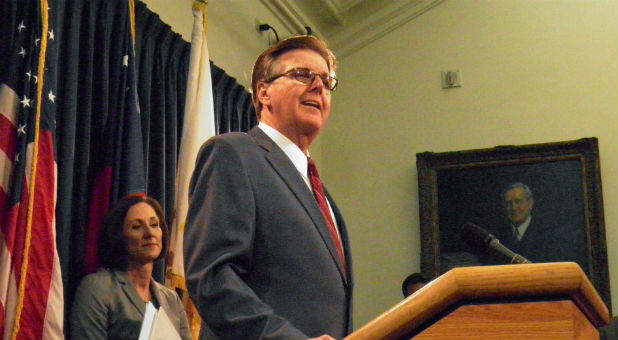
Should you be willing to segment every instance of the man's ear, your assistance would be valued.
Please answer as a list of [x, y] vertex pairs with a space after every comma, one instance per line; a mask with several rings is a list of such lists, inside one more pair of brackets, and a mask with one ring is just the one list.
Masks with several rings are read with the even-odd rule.
[[258, 100], [263, 104], [261, 105], [268, 105], [270, 101], [270, 95], [268, 91], [269, 85], [263, 82], [259, 82], [257, 86], [257, 96]]

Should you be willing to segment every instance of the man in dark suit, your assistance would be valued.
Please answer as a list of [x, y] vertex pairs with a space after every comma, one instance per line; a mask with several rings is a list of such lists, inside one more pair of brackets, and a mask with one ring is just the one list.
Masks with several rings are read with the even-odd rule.
[[505, 246], [533, 262], [547, 262], [570, 261], [577, 262], [585, 271], [587, 268], [585, 257], [585, 239], [584, 228], [567, 223], [558, 219], [561, 206], [557, 205], [554, 214], [533, 214], [534, 198], [531, 190], [525, 183], [517, 182], [508, 186], [503, 192], [503, 196], [506, 215], [509, 223], [498, 237]]
[[552, 261], [547, 257], [552, 255], [547, 250], [553, 242], [552, 238], [555, 232], [554, 228], [545, 221], [540, 221], [536, 214], [533, 219], [532, 212], [534, 205], [534, 198], [531, 190], [526, 184], [519, 182], [510, 184], [503, 192], [502, 195], [506, 216], [508, 223], [497, 235], [500, 241], [507, 247], [513, 251], [523, 256], [532, 262], [547, 262]]
[[331, 197], [318, 199], [324, 189], [316, 178], [312, 161], [308, 157], [308, 148], [321, 131], [329, 116], [331, 95], [337, 84], [334, 75], [336, 59], [323, 42], [312, 36], [302, 36], [284, 40], [270, 47], [259, 56], [254, 67], [252, 81], [253, 101], [261, 123], [248, 133], [230, 133], [214, 137], [204, 144], [199, 154], [190, 186], [190, 204], [184, 236], [185, 275], [188, 290], [203, 320], [200, 338], [211, 340], [294, 340], [342, 338], [351, 331], [352, 267], [348, 238], [343, 218]]

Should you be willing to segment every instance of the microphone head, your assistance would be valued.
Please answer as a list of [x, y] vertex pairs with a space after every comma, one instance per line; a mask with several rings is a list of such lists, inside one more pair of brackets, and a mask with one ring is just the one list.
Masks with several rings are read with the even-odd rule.
[[465, 241], [469, 245], [474, 248], [481, 249], [486, 249], [488, 244], [495, 237], [484, 229], [471, 222], [466, 222], [462, 227], [460, 231], [460, 235], [461, 239]]

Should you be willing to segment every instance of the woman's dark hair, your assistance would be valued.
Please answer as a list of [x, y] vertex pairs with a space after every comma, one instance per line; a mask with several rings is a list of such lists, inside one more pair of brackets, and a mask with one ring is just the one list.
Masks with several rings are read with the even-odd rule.
[[162, 249], [160, 254], [156, 260], [164, 259], [167, 254], [169, 243], [169, 232], [161, 205], [154, 199], [150, 197], [133, 195], [134, 196], [128, 196], [120, 200], [109, 210], [104, 219], [100, 231], [98, 241], [98, 256], [100, 260], [100, 266], [111, 269], [116, 269], [125, 270], [128, 264], [128, 254], [126, 250], [126, 244], [123, 232], [125, 218], [128, 211], [132, 206], [142, 202], [149, 204], [154, 210], [159, 220], [159, 224], [162, 231]]

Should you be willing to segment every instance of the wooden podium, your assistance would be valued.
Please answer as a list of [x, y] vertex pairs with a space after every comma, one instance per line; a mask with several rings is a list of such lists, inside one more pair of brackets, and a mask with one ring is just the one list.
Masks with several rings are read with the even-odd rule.
[[412, 295], [348, 336], [343, 340], [398, 340], [402, 339], [427, 340], [465, 339], [492, 340], [536, 340], [573, 339], [590, 340], [599, 338], [597, 327], [604, 325], [609, 321], [609, 312], [591, 283], [578, 265], [570, 262], [467, 267], [455, 268], [434, 280]]

